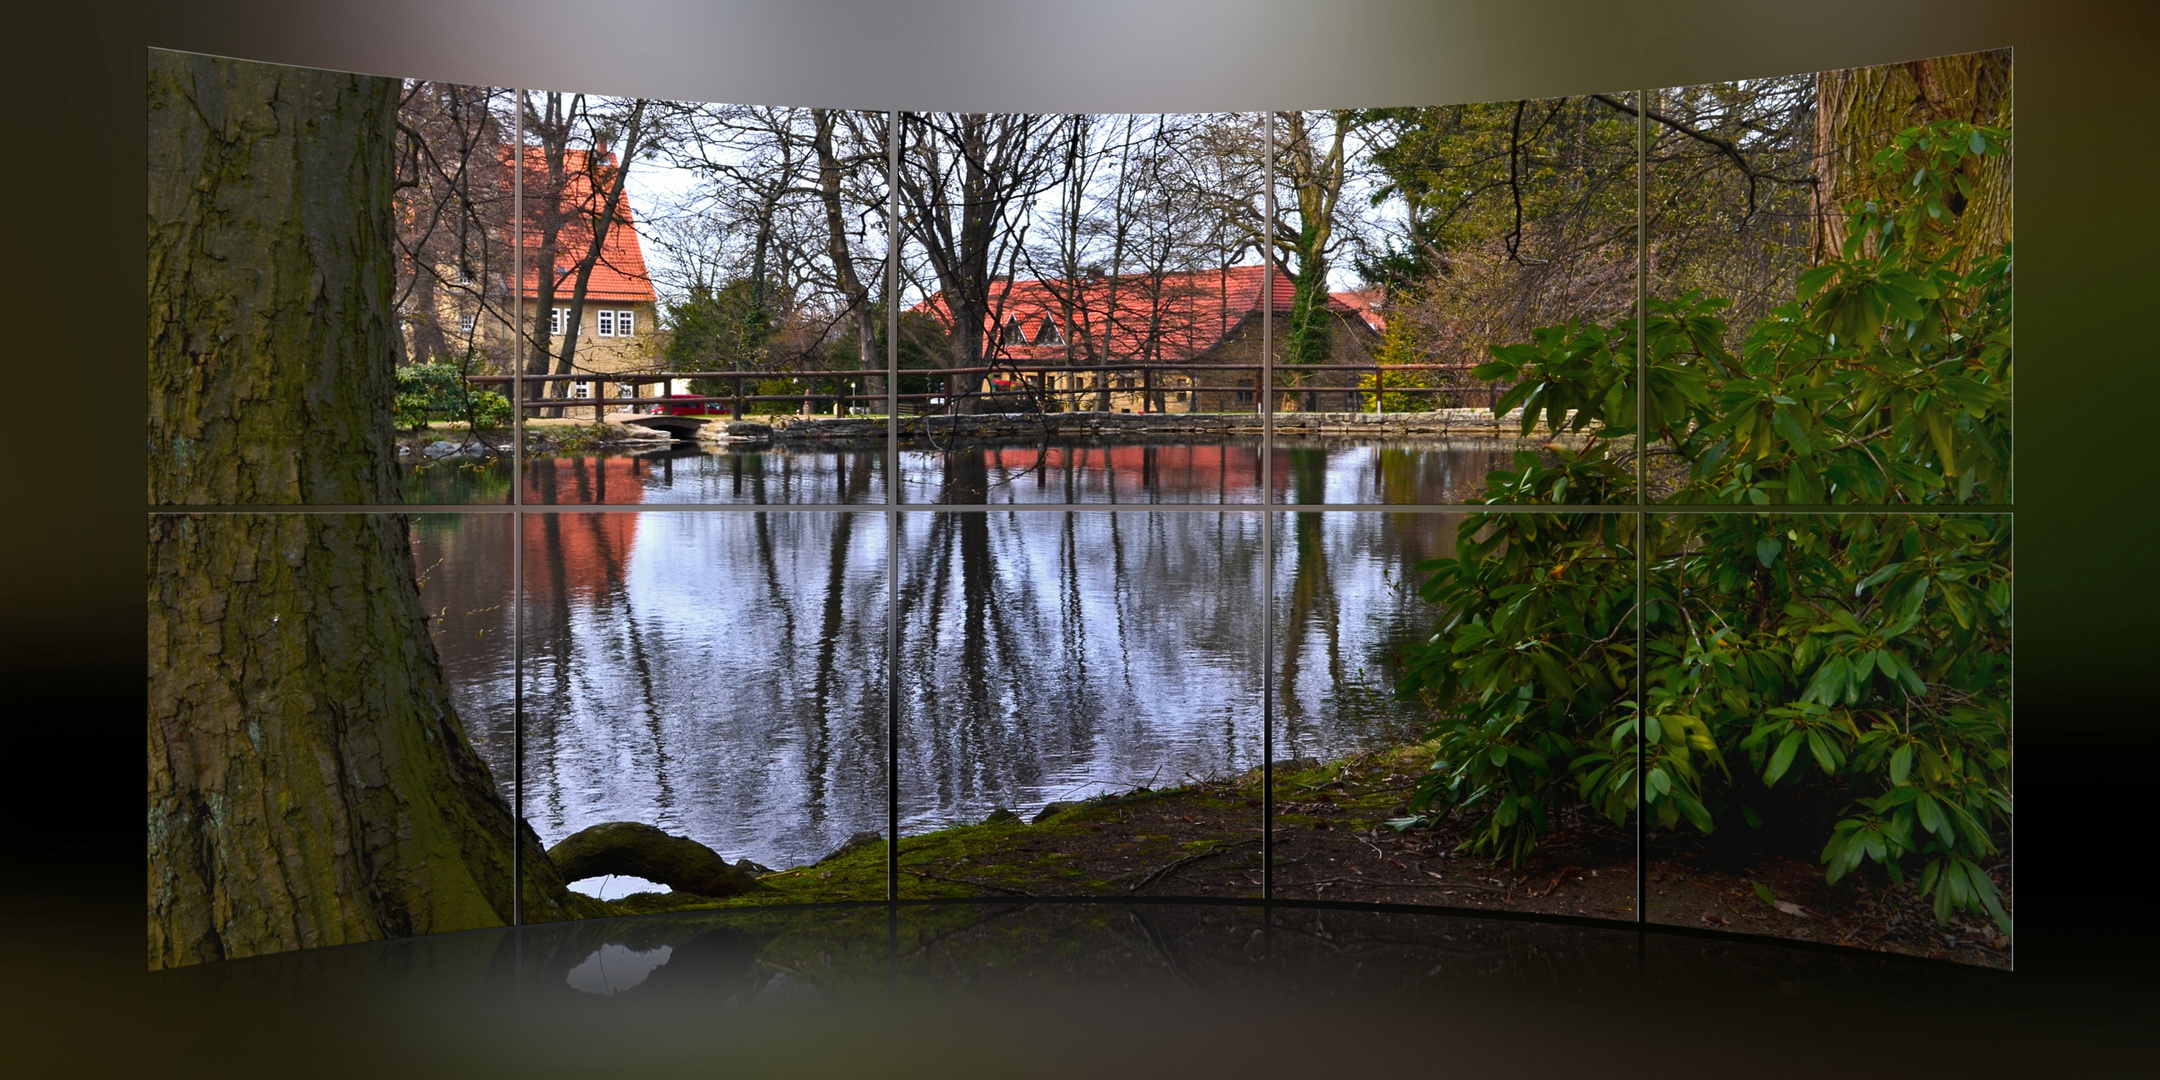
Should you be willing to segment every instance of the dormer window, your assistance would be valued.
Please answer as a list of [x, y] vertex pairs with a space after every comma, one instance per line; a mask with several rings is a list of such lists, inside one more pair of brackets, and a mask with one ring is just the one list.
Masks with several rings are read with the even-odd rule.
[[1020, 320], [1016, 316], [1008, 321], [1004, 328], [1001, 343], [1005, 345], [1024, 345], [1028, 343], [1024, 329]]
[[1055, 321], [1046, 315], [1039, 326], [1033, 343], [1040, 345], [1064, 345], [1065, 341]]

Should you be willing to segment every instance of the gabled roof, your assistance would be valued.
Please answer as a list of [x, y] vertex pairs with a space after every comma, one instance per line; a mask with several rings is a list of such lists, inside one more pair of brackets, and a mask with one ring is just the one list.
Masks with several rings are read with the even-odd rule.
[[[572, 149], [565, 152], [563, 190], [557, 195], [565, 216], [558, 233], [555, 271], [558, 278], [555, 295], [566, 302], [575, 287], [575, 264], [590, 250], [593, 219], [599, 214], [616, 165], [613, 154], [602, 149], [598, 162], [591, 161], [591, 151]], [[625, 190], [590, 277], [586, 300], [604, 302], [650, 302], [656, 298], [636, 230], [629, 195]], [[524, 190], [527, 206], [522, 236], [525, 250], [523, 296], [534, 299], [540, 294], [537, 259], [540, 240], [548, 172], [545, 151], [529, 145], [524, 150]]]
[[[1066, 356], [1064, 343], [1039, 343], [1045, 317], [1077, 348], [1083, 348], [1110, 332], [1113, 355], [1128, 356], [1149, 352], [1166, 360], [1189, 359], [1213, 348], [1246, 319], [1262, 310], [1266, 268], [1258, 265], [1189, 272], [1092, 277], [1076, 281], [1049, 279], [1002, 282], [993, 285], [985, 331], [991, 343], [1004, 342], [1006, 325], [1018, 320], [1027, 344], [997, 344], [998, 354], [1015, 359], [1048, 361]], [[1377, 293], [1331, 293], [1329, 310], [1356, 318], [1376, 331], [1382, 328]], [[1273, 309], [1286, 314], [1293, 306], [1294, 280], [1277, 267], [1272, 294]], [[912, 308], [949, 323], [950, 312], [940, 292]], [[1076, 327], [1064, 324], [1069, 305]], [[1114, 298], [1116, 318], [1110, 318]]]

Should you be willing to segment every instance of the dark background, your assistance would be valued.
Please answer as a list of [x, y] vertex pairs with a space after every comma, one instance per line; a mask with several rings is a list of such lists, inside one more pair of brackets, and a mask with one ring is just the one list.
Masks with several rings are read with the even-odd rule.
[[144, 48], [158, 46], [388, 75], [697, 99], [870, 108], [1145, 111], [1433, 104], [1653, 87], [1876, 63], [2010, 45], [2016, 52], [2021, 377], [2018, 389], [2018, 958], [2021, 971], [2071, 975], [2149, 951], [2151, 796], [2160, 756], [2149, 679], [2157, 575], [2148, 556], [2158, 487], [2151, 416], [2160, 405], [2160, 6], [2145, 0], [2033, 3], [1906, 0], [1459, 0], [1455, 2], [1187, 0], [997, 3], [980, 0], [739, 0], [731, 3], [448, 0], [345, 4], [233, 2], [48, 4], [10, 15], [0, 108], [6, 198], [0, 201], [0, 350], [17, 478], [0, 495], [0, 679], [0, 913], [61, 912], [85, 948], [141, 960], [143, 876], [144, 480]]

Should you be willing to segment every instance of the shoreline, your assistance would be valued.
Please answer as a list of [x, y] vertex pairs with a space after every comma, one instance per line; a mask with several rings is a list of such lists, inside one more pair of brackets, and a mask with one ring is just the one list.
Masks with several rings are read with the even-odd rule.
[[[1649, 876], [1650, 925], [1691, 927], [2009, 968], [2010, 948], [1971, 918], [1935, 926], [1930, 904], [1903, 888], [1855, 874], [1828, 886], [1819, 863], [1787, 852], [1718, 857], [1704, 837], [1653, 833], [1639, 865], [1630, 830], [1573, 806], [1558, 808], [1553, 829], [1532, 856], [1517, 867], [1455, 852], [1470, 824], [1459, 819], [1397, 833], [1384, 823], [1403, 814], [1411, 786], [1430, 760], [1432, 748], [1422, 743], [1376, 750], [1331, 762], [1277, 762], [1275, 778], [1275, 900], [1400, 904], [1452, 910], [1569, 916], [1633, 923], [1638, 867]], [[1197, 897], [1261, 900], [1261, 770], [1159, 790], [1141, 789], [1048, 807], [1031, 818], [1001, 810], [983, 820], [901, 838], [897, 895], [905, 900]], [[755, 889], [723, 899], [679, 893], [641, 893], [602, 903], [615, 915], [885, 899], [886, 843], [859, 838], [816, 862], [759, 876]]]

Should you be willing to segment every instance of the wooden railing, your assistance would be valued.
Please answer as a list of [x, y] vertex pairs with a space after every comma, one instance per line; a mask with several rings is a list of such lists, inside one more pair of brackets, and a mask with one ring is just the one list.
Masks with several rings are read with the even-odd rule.
[[[854, 406], [880, 414], [890, 402], [904, 414], [933, 414], [966, 411], [1078, 411], [1105, 393], [1138, 400], [1140, 412], [1255, 412], [1264, 366], [1254, 363], [1102, 363], [1065, 365], [1006, 364], [974, 367], [899, 370], [902, 383], [926, 380], [968, 384], [964, 389], [888, 392], [861, 389], [866, 384], [889, 377], [886, 371], [855, 369], [801, 370], [588, 372], [523, 376], [525, 411], [593, 408], [596, 421], [610, 410], [722, 403], [736, 420], [754, 403], [800, 403], [803, 412], [821, 414]], [[1375, 412], [1385, 403], [1375, 395], [1441, 398], [1435, 407], [1489, 407], [1507, 387], [1468, 380], [1470, 365], [1275, 364], [1275, 395], [1330, 396], [1353, 407], [1324, 411]], [[638, 392], [647, 386], [681, 381], [721, 383], [726, 393], [652, 396]], [[1389, 374], [1440, 372], [1455, 376], [1436, 386], [1387, 386]], [[1167, 409], [1170, 394], [1208, 394], [1232, 408], [1198, 409], [1199, 399], [1184, 398], [1185, 409]], [[787, 393], [756, 393], [758, 383], [775, 380], [813, 384]], [[1041, 385], [1056, 376], [1092, 376], [1096, 385], [1058, 387]], [[471, 376], [468, 384], [509, 389], [513, 376]], [[1197, 375], [1210, 372], [1241, 373], [1248, 378], [1203, 383]], [[589, 397], [567, 396], [568, 386], [583, 382], [602, 392]], [[635, 397], [605, 396], [605, 389], [631, 385]], [[1321, 381], [1332, 372], [1350, 375], [1349, 386]], [[1134, 376], [1124, 382], [1111, 382], [1112, 375]], [[818, 382], [839, 385], [829, 390], [816, 387]]]

